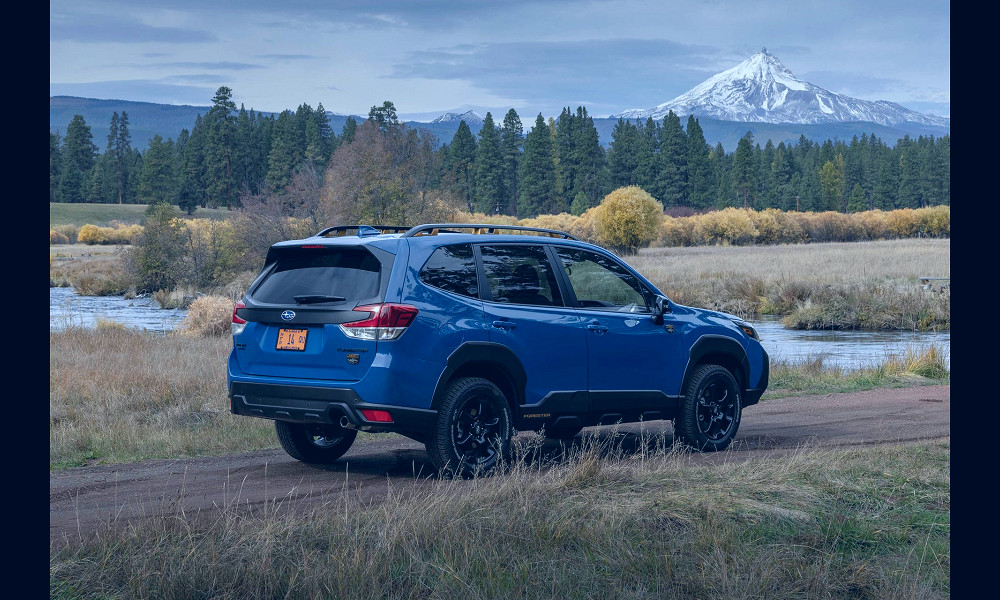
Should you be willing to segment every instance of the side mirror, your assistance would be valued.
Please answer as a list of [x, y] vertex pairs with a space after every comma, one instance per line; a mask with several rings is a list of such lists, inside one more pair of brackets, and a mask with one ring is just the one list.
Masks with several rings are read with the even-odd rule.
[[664, 322], [663, 315], [671, 312], [669, 301], [667, 298], [661, 295], [657, 295], [654, 299], [652, 309], [652, 316], [654, 324], [659, 325]]

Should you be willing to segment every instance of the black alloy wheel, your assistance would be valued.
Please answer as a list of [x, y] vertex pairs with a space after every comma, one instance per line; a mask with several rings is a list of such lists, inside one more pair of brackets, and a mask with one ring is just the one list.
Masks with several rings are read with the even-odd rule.
[[700, 451], [717, 451], [726, 448], [736, 435], [741, 421], [742, 399], [740, 388], [733, 374], [722, 366], [709, 364], [700, 366], [693, 373], [685, 390], [684, 400], [677, 415], [673, 420], [675, 437], [684, 444]]

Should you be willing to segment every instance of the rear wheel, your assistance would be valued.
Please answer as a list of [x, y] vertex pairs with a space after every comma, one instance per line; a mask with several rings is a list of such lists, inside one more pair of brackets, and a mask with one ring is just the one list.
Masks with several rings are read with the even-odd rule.
[[675, 436], [684, 444], [701, 451], [717, 451], [726, 448], [735, 436], [741, 420], [742, 399], [738, 383], [732, 374], [720, 365], [702, 365], [695, 370], [685, 390], [685, 398], [680, 411], [673, 421]]
[[439, 409], [437, 424], [433, 433], [426, 442], [427, 451], [435, 467], [444, 475], [458, 474], [465, 477], [492, 473], [498, 466], [509, 459], [512, 428], [512, 418], [506, 398], [497, 386], [487, 379], [469, 377], [457, 379], [450, 384]]
[[281, 421], [275, 421], [275, 425], [277, 436], [282, 447], [289, 455], [298, 460], [309, 463], [327, 464], [335, 461], [348, 451], [357, 436], [357, 430], [343, 428], [338, 425], [297, 423]]

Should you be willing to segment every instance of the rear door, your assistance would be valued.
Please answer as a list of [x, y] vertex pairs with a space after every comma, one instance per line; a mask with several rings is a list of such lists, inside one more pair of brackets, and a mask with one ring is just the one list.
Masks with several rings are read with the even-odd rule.
[[512, 244], [479, 244], [476, 250], [483, 267], [488, 288], [483, 290], [485, 318], [491, 341], [509, 347], [520, 360], [527, 376], [525, 398], [527, 404], [536, 404], [552, 392], [571, 392], [565, 397], [573, 398], [576, 392], [586, 390], [586, 341], [579, 315], [567, 305], [545, 248], [542, 244]]
[[366, 319], [374, 314], [356, 308], [382, 302], [394, 255], [382, 250], [361, 245], [315, 245], [283, 248], [276, 252], [262, 276], [245, 297], [246, 308], [240, 309], [238, 315], [248, 321], [245, 331], [234, 338], [237, 359], [245, 374], [262, 376], [330, 380], [357, 381], [366, 373], [375, 356], [376, 341], [349, 338], [340, 330], [339, 324]]

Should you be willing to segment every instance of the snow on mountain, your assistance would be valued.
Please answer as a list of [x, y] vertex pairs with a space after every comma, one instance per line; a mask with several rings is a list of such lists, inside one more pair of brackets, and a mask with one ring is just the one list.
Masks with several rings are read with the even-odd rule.
[[484, 121], [484, 117], [472, 110], [470, 110], [460, 114], [451, 112], [446, 113], [432, 120], [431, 123], [448, 123], [452, 122], [457, 123], [464, 120], [470, 128], [474, 128], [474, 126], [481, 126]]
[[732, 68], [717, 74], [674, 99], [649, 109], [632, 109], [613, 116], [626, 119], [647, 118], [661, 119], [671, 110], [680, 116], [692, 114], [697, 117], [704, 116], [728, 121], [811, 124], [860, 121], [872, 122], [884, 125], [896, 125], [908, 122], [936, 126], [950, 127], [950, 119], [916, 112], [889, 101], [866, 101], [834, 93], [798, 79], [772, 54], [765, 49]]

